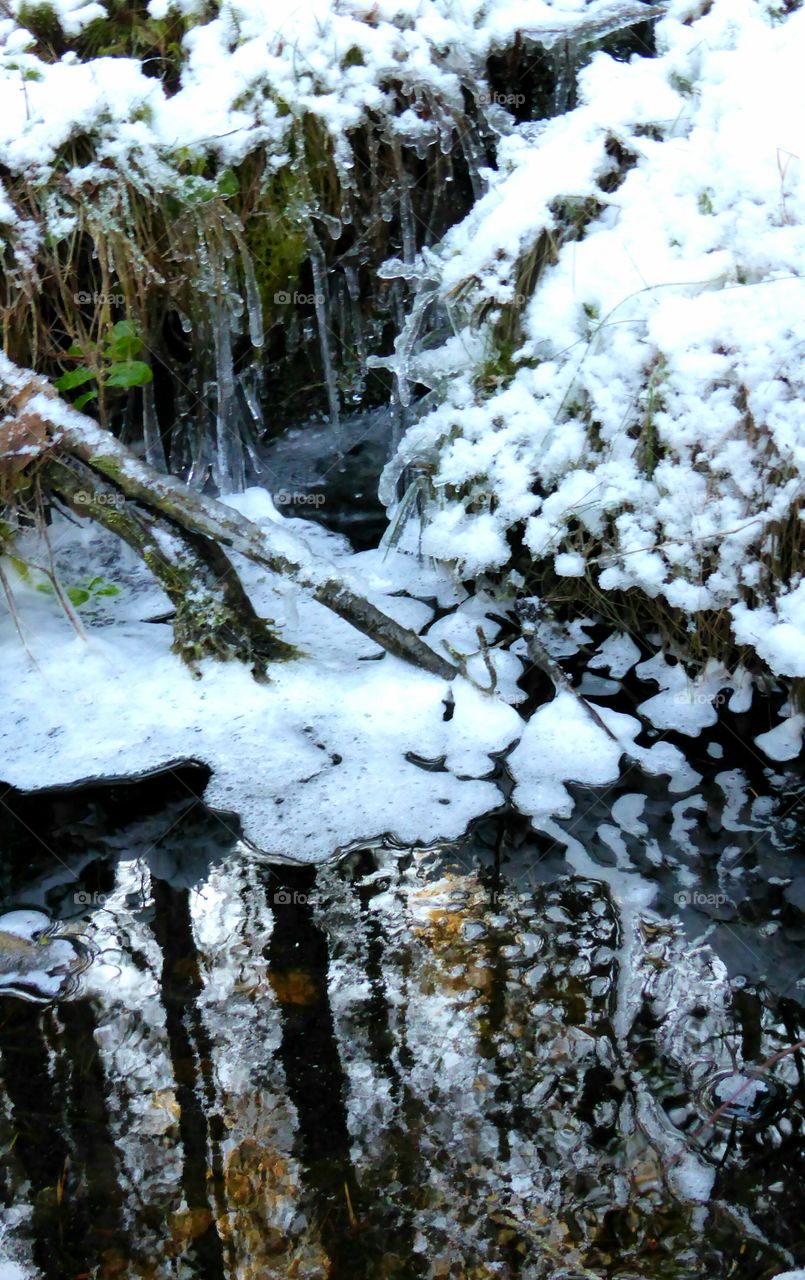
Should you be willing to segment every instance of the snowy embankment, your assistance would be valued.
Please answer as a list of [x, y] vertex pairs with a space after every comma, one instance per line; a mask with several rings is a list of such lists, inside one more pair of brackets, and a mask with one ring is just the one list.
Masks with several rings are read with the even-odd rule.
[[[267, 855], [318, 862], [358, 841], [383, 837], [414, 845], [458, 838], [472, 820], [498, 807], [503, 797], [492, 776], [494, 755], [506, 753], [517, 805], [538, 827], [563, 840], [552, 819], [572, 814], [567, 781], [602, 787], [618, 780], [624, 755], [649, 774], [666, 776], [672, 793], [684, 796], [700, 780], [677, 747], [661, 739], [646, 747], [636, 745], [641, 719], [598, 706], [611, 738], [569, 693], [560, 693], [525, 724], [514, 708], [524, 696], [515, 683], [529, 664], [526, 654], [495, 647], [494, 600], [457, 589], [447, 569], [429, 568], [398, 552], [352, 553], [343, 539], [296, 519], [289, 530], [310, 540], [313, 551], [358, 579], [370, 600], [408, 628], [423, 630], [436, 651], [465, 658], [468, 675], [448, 683], [394, 658], [287, 581], [236, 556], [238, 570], [261, 615], [272, 618], [301, 656], [270, 668], [271, 684], [257, 684], [242, 663], [206, 660], [197, 680], [171, 651], [172, 629], [164, 619], [171, 605], [136, 556], [109, 533], [57, 520], [50, 533], [55, 569], [66, 590], [88, 597], [78, 611], [80, 634], [34, 567], [41, 548], [32, 534], [17, 549], [30, 557], [29, 579], [12, 581], [20, 635], [8, 614], [0, 626], [0, 696], [6, 711], [0, 729], [0, 778], [24, 791], [137, 776], [195, 760], [213, 771], [203, 799]], [[640, 679], [657, 681], [661, 692], [636, 709], [645, 722], [693, 736], [716, 723], [719, 692], [732, 685], [726, 672], [714, 664], [696, 684], [658, 657], [637, 667]], [[605, 642], [591, 663], [620, 677], [637, 663], [639, 650], [625, 636]], [[252, 489], [227, 501], [260, 526], [288, 525], [263, 490]], [[772, 758], [786, 759], [797, 753], [788, 722], [756, 741]], [[544, 639], [558, 654], [573, 652], [588, 637], [576, 626], [575, 639], [545, 632]], [[747, 688], [733, 683], [730, 704], [735, 711], [747, 707]], [[479, 630], [492, 647], [481, 653]], [[491, 668], [497, 687], [488, 690]]]
[[[257, 684], [242, 663], [205, 661], [198, 681], [171, 652], [171, 625], [146, 621], [170, 611], [170, 604], [139, 561], [117, 539], [96, 529], [79, 531], [61, 521], [51, 535], [60, 579], [70, 588], [103, 573], [103, 585], [81, 609], [84, 635], [77, 634], [52, 594], [37, 591], [34, 581], [13, 585], [27, 652], [7, 617], [2, 626], [0, 677], [5, 715], [0, 731], [0, 775], [6, 783], [33, 790], [94, 779], [134, 776], [194, 759], [214, 771], [204, 799], [213, 807], [238, 816], [246, 838], [266, 853], [317, 862], [357, 839], [390, 833], [406, 843], [460, 836], [470, 821], [499, 804], [489, 753], [502, 751], [517, 737], [521, 721], [510, 705], [485, 696], [463, 679], [448, 685], [393, 658], [333, 614], [275, 576], [238, 561], [238, 567], [258, 609], [281, 625], [283, 637], [301, 649], [298, 660], [272, 665], [270, 685]], [[419, 601], [391, 595], [406, 587], [405, 563], [384, 564], [381, 553], [348, 556], [340, 540], [295, 520], [331, 556], [361, 568], [368, 596], [404, 624], [422, 628], [434, 612]], [[255, 489], [229, 501], [257, 521], [282, 521], [267, 494]], [[455, 593], [446, 574], [432, 574], [429, 594], [454, 601]], [[119, 594], [103, 594], [111, 584]]]
[[[134, 58], [97, 57], [81, 62], [73, 51], [54, 61], [35, 53], [36, 6], [12, 0], [0, 22], [0, 161], [10, 173], [42, 181], [64, 168], [64, 146], [75, 139], [91, 138], [93, 161], [70, 170], [74, 195], [112, 186], [121, 175], [159, 191], [169, 190], [189, 157], [208, 156], [226, 165], [236, 164], [257, 148], [265, 148], [276, 170], [289, 162], [286, 146], [295, 121], [305, 114], [316, 118], [333, 139], [343, 181], [354, 164], [349, 133], [374, 112], [382, 114], [400, 138], [426, 147], [452, 126], [450, 111], [464, 112], [463, 88], [478, 92], [486, 56], [511, 44], [520, 32], [549, 44], [611, 13], [636, 7], [603, 0], [544, 0], [539, 4], [473, 0], [458, 7], [447, 0], [307, 0], [286, 10], [266, 0], [231, 0], [213, 20], [204, 21], [206, 6], [193, 0], [151, 0], [147, 10], [155, 22], [180, 13], [190, 23], [180, 54], [180, 84], [172, 94]], [[73, 40], [108, 13], [102, 4], [60, 0], [53, 6], [65, 36]], [[61, 237], [76, 214], [67, 207], [52, 208], [53, 228]], [[41, 230], [33, 224], [24, 227], [8, 207], [6, 229], [39, 237]], [[399, 89], [413, 91], [417, 105], [395, 118]], [[503, 114], [487, 93], [487, 103]]]
[[387, 496], [403, 465], [419, 464], [429, 475], [429, 503], [420, 540], [425, 553], [458, 564], [465, 576], [494, 575], [606, 614], [608, 600], [623, 602], [622, 628], [652, 624], [695, 653], [766, 666], [780, 677], [805, 677], [805, 592], [800, 551], [805, 435], [802, 316], [805, 305], [805, 128], [800, 69], [805, 50], [805, 11], [786, 16], [758, 0], [719, 0], [708, 6], [677, 0], [657, 26], [658, 57], [619, 63], [601, 52], [580, 74], [579, 107], [558, 119], [521, 126], [500, 144], [500, 163], [488, 193], [421, 268], [450, 317], [453, 333], [441, 348], [414, 357], [404, 376], [433, 388], [437, 403], [407, 434], [387, 475]]
[[[582, 604], [630, 591], [673, 612], [684, 634], [726, 617], [734, 645], [784, 677], [805, 677], [805, 599], [797, 553], [804, 439], [798, 321], [803, 305], [803, 116], [798, 85], [805, 35], [805, 12], [781, 18], [756, 0], [717, 0], [702, 17], [696, 4], [676, 2], [658, 28], [659, 57], [622, 63], [599, 53], [580, 77], [580, 106], [556, 120], [507, 127], [488, 192], [421, 268], [451, 314], [455, 336], [404, 363], [405, 335], [397, 348], [399, 382], [433, 386], [439, 404], [408, 430], [388, 474], [423, 461], [431, 494], [420, 536], [423, 552], [471, 577], [507, 578], [514, 594], [532, 591], [545, 571], [578, 588]], [[14, 587], [29, 655], [7, 620], [3, 625], [2, 777], [25, 788], [136, 773], [194, 757], [214, 769], [207, 801], [240, 815], [248, 839], [270, 852], [317, 859], [356, 839], [388, 832], [407, 842], [453, 837], [499, 801], [489, 760], [524, 731], [511, 702], [525, 653], [492, 651], [501, 692], [487, 697], [463, 680], [447, 684], [404, 667], [296, 591], [240, 565], [259, 610], [278, 619], [305, 657], [275, 669], [270, 687], [257, 687], [243, 669], [209, 663], [198, 683], [171, 657], [169, 627], [144, 621], [165, 611], [164, 598], [98, 534], [66, 534], [58, 553], [68, 583], [104, 578], [123, 587], [121, 596], [89, 606], [86, 639], [76, 636], [52, 599], [23, 584]], [[72, 168], [40, 224], [0, 195], [4, 231], [22, 269], [31, 266], [44, 235], [70, 236], [81, 200], [91, 191], [99, 209], [122, 176], [153, 192], [187, 182], [187, 154], [234, 165], [259, 146], [280, 169], [293, 113], [316, 114], [331, 133], [342, 179], [349, 169], [348, 131], [372, 109], [394, 111], [390, 82], [412, 89], [422, 110], [406, 110], [394, 127], [428, 145], [439, 133], [437, 102], [459, 109], [471, 70], [521, 29], [548, 42], [624, 5], [452, 6], [446, 3], [300, 5], [281, 24], [259, 0], [242, 0], [187, 33], [178, 90], [171, 94], [130, 58], [42, 61], [11, 17], [0, 22], [0, 158], [9, 176], [47, 184], [77, 136], [91, 139], [92, 162]], [[567, 808], [566, 779], [604, 784], [618, 775], [619, 750], [576, 706], [559, 699], [533, 716], [512, 759], [518, 804], [538, 821]], [[371, 599], [418, 630], [432, 620], [433, 608], [398, 593], [463, 605], [428, 631], [428, 643], [475, 655], [469, 669], [480, 683], [488, 679], [476, 632], [495, 637], [482, 595], [466, 600], [444, 567], [432, 571], [396, 551], [348, 558]], [[661, 729], [695, 733], [717, 715], [711, 700], [727, 686], [740, 709], [751, 695], [745, 670], [706, 665], [692, 696], [685, 673], [658, 659], [648, 671], [662, 691], [643, 708]], [[777, 760], [796, 754], [803, 718], [792, 715], [762, 743]], [[642, 749], [642, 766], [686, 779], [678, 751]], [[608, 725], [632, 754], [638, 721], [607, 712]], [[96, 13], [63, 3], [77, 29]], [[563, 755], [564, 716], [573, 724], [573, 758]], [[255, 516], [277, 519], [267, 496]]]

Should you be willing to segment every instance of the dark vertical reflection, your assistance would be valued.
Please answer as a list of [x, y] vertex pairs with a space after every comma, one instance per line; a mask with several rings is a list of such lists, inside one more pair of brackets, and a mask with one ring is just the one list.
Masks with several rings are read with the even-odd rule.
[[[384, 1136], [391, 1165], [386, 1181], [402, 1186], [397, 1198], [395, 1222], [382, 1221], [386, 1256], [394, 1251], [401, 1267], [403, 1259], [408, 1259], [405, 1275], [418, 1273], [414, 1248], [415, 1234], [415, 1214], [423, 1190], [428, 1185], [427, 1172], [421, 1156], [419, 1137], [423, 1124], [422, 1108], [408, 1085], [405, 1067], [411, 1065], [410, 1054], [406, 1045], [399, 1043], [400, 1057], [409, 1056], [401, 1074], [394, 1059], [395, 1038], [385, 984], [384, 964], [388, 943], [380, 914], [371, 908], [371, 899], [385, 888], [381, 881], [357, 887], [365, 938], [366, 959], [365, 972], [372, 993], [363, 1006], [363, 1017], [372, 1061], [390, 1082], [391, 1095], [398, 1110], [397, 1118]], [[361, 854], [354, 868], [356, 878], [363, 879], [378, 868], [372, 854], [367, 850]], [[381, 1177], [386, 1174], [386, 1169], [377, 1171]], [[386, 1193], [387, 1204], [392, 1198]]]
[[[372, 1061], [390, 1082], [393, 1098], [399, 1103], [401, 1092], [400, 1076], [393, 1058], [394, 1042], [385, 990], [383, 967], [386, 939], [378, 913], [371, 910], [371, 900], [380, 890], [379, 883], [359, 884], [355, 891], [360, 902], [365, 939], [366, 955], [365, 971], [371, 994], [363, 1006], [362, 1015]], [[360, 880], [377, 870], [377, 865], [369, 850], [362, 852], [354, 867], [354, 875]]]
[[208, 1182], [208, 1147], [212, 1148], [213, 1189], [218, 1206], [222, 1188], [220, 1145], [221, 1121], [213, 1112], [212, 1047], [197, 1004], [203, 985], [198, 955], [193, 934], [188, 891], [174, 889], [167, 882], [156, 879], [152, 881], [154, 913], [152, 929], [163, 956], [161, 996], [166, 1018], [166, 1030], [180, 1111], [179, 1126], [182, 1149], [182, 1188], [188, 1208], [198, 1216], [198, 1232], [190, 1245], [198, 1273], [206, 1280], [222, 1280], [224, 1273], [223, 1249], [209, 1197]]
[[297, 1112], [299, 1153], [321, 1209], [321, 1237], [332, 1264], [331, 1280], [365, 1274], [355, 1253], [359, 1247], [352, 1231], [361, 1212], [357, 1183], [352, 1165], [346, 1114], [347, 1084], [339, 1055], [328, 994], [328, 945], [325, 933], [316, 925], [308, 899], [315, 882], [314, 869], [277, 867], [264, 875], [268, 902], [274, 916], [274, 928], [265, 955], [270, 967], [269, 977], [282, 1009], [282, 1037], [280, 1051], [289, 1097]]
[[76, 1177], [80, 1176], [82, 1193], [82, 1216], [88, 1217], [85, 1247], [87, 1264], [94, 1258], [103, 1257], [111, 1266], [129, 1257], [129, 1242], [122, 1223], [124, 1197], [120, 1180], [120, 1158], [110, 1131], [109, 1088], [95, 1035], [97, 1025], [94, 1006], [89, 1000], [83, 1000], [61, 1005], [58, 1016], [63, 1026], [56, 1046], [62, 1063], [68, 1064], [67, 1086], [63, 1105]]
[[59, 1015], [64, 1027], [55, 1030], [57, 1073], [51, 1075], [46, 1028], [54, 1015], [18, 1000], [7, 999], [0, 1002], [0, 1055], [4, 1085], [11, 1104], [16, 1137], [12, 1155], [30, 1184], [35, 1263], [47, 1280], [93, 1272], [97, 1267], [125, 1262], [130, 1250], [121, 1219], [123, 1198], [119, 1178], [119, 1158], [110, 1132], [106, 1082], [95, 1038], [96, 1023], [92, 1006], [86, 1001], [60, 1007]]
[[62, 1276], [62, 1253], [74, 1254], [74, 1236], [78, 1218], [74, 1207], [59, 1201], [56, 1190], [69, 1165], [69, 1150], [58, 1122], [42, 1022], [46, 1015], [41, 1009], [13, 999], [4, 999], [0, 1004], [0, 1057], [5, 1089], [11, 1104], [15, 1131], [14, 1154], [30, 1184], [31, 1191], [34, 1262], [48, 1280]]

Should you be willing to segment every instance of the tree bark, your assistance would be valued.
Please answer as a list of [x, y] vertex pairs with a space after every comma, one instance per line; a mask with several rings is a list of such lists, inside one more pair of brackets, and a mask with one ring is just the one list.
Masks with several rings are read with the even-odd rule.
[[[222, 548], [227, 548], [295, 583], [390, 653], [446, 680], [456, 677], [457, 669], [413, 632], [394, 621], [356, 591], [350, 581], [331, 564], [314, 555], [303, 539], [280, 524], [268, 531], [213, 499], [195, 492], [174, 477], [164, 475], [136, 457], [112, 435], [59, 399], [47, 381], [30, 371], [19, 368], [0, 353], [0, 379], [9, 413], [6, 422], [32, 423], [30, 451], [38, 450], [42, 467], [66, 466], [70, 460], [86, 465], [94, 486], [104, 481], [134, 505], [125, 523], [114, 530], [144, 556], [145, 546], [151, 550], [160, 522], [209, 566], [212, 556], [224, 557], [230, 591], [240, 594], [240, 612], [251, 606]], [[80, 505], [89, 515], [110, 527], [105, 511], [123, 509], [107, 501]], [[73, 484], [63, 470], [48, 472], [66, 490]], [[157, 558], [154, 562], [169, 577], [169, 569]], [[42, 423], [47, 431], [44, 443], [40, 440]], [[271, 635], [269, 643], [283, 643]]]
[[297, 651], [273, 632], [268, 621], [259, 617], [230, 561], [220, 547], [199, 535], [185, 534], [179, 539], [176, 529], [165, 520], [123, 497], [80, 460], [55, 456], [46, 458], [36, 473], [43, 484], [78, 514], [90, 517], [121, 538], [143, 559], [173, 604], [174, 650], [198, 676], [198, 662], [209, 656], [225, 660], [234, 657], [249, 664], [256, 679], [265, 681], [267, 661], [294, 657]]

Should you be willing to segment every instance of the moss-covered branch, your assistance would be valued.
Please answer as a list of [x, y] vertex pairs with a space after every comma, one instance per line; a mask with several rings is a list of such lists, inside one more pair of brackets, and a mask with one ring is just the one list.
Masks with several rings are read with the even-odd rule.
[[90, 517], [124, 540], [142, 558], [173, 604], [174, 651], [195, 671], [197, 663], [208, 656], [223, 659], [234, 657], [249, 664], [257, 680], [266, 678], [266, 663], [294, 656], [296, 651], [273, 632], [268, 622], [258, 616], [230, 561], [220, 547], [199, 536], [187, 533], [150, 511], [130, 501], [79, 459], [54, 456], [46, 458], [39, 468], [39, 480], [79, 515]]
[[458, 671], [416, 634], [396, 622], [356, 592], [347, 579], [330, 564], [314, 555], [304, 541], [279, 523], [269, 531], [213, 499], [197, 494], [177, 479], [160, 473], [134, 456], [126, 447], [88, 418], [63, 403], [44, 379], [15, 365], [0, 354], [0, 384], [5, 390], [5, 399], [11, 414], [31, 418], [46, 426], [52, 456], [76, 459], [112, 484], [115, 491], [139, 506], [150, 518], [163, 517], [171, 527], [217, 548], [228, 548], [290, 580], [311, 593], [314, 598], [392, 654], [445, 679], [452, 679]]

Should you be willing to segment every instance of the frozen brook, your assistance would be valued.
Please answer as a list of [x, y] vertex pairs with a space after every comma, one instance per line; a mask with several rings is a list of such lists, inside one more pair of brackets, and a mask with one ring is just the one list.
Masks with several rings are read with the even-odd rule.
[[[801, 954], [805, 894], [797, 857], [803, 791], [795, 763], [774, 762], [757, 744], [773, 714], [714, 668], [693, 689], [666, 660], [647, 659], [634, 639], [577, 626], [543, 638], [597, 710], [615, 742], [568, 692], [528, 691], [528, 655], [494, 643], [501, 623], [481, 594], [465, 598], [446, 576], [392, 550], [352, 554], [343, 540], [313, 525], [304, 532], [390, 613], [468, 658], [468, 677], [448, 684], [391, 658], [294, 590], [241, 565], [253, 596], [303, 654], [259, 685], [235, 665], [206, 662], [196, 680], [171, 655], [165, 600], [117, 540], [63, 522], [50, 531], [60, 578], [79, 587], [103, 572], [80, 610], [81, 636], [35, 579], [15, 589], [24, 646], [9, 619], [3, 628], [3, 903], [0, 925], [0, 1127], [4, 1186], [3, 1275], [30, 1277], [524, 1277], [773, 1277], [798, 1263], [802, 1175]], [[262, 490], [230, 500], [258, 521], [281, 518]], [[486, 633], [496, 690], [476, 639]]]

